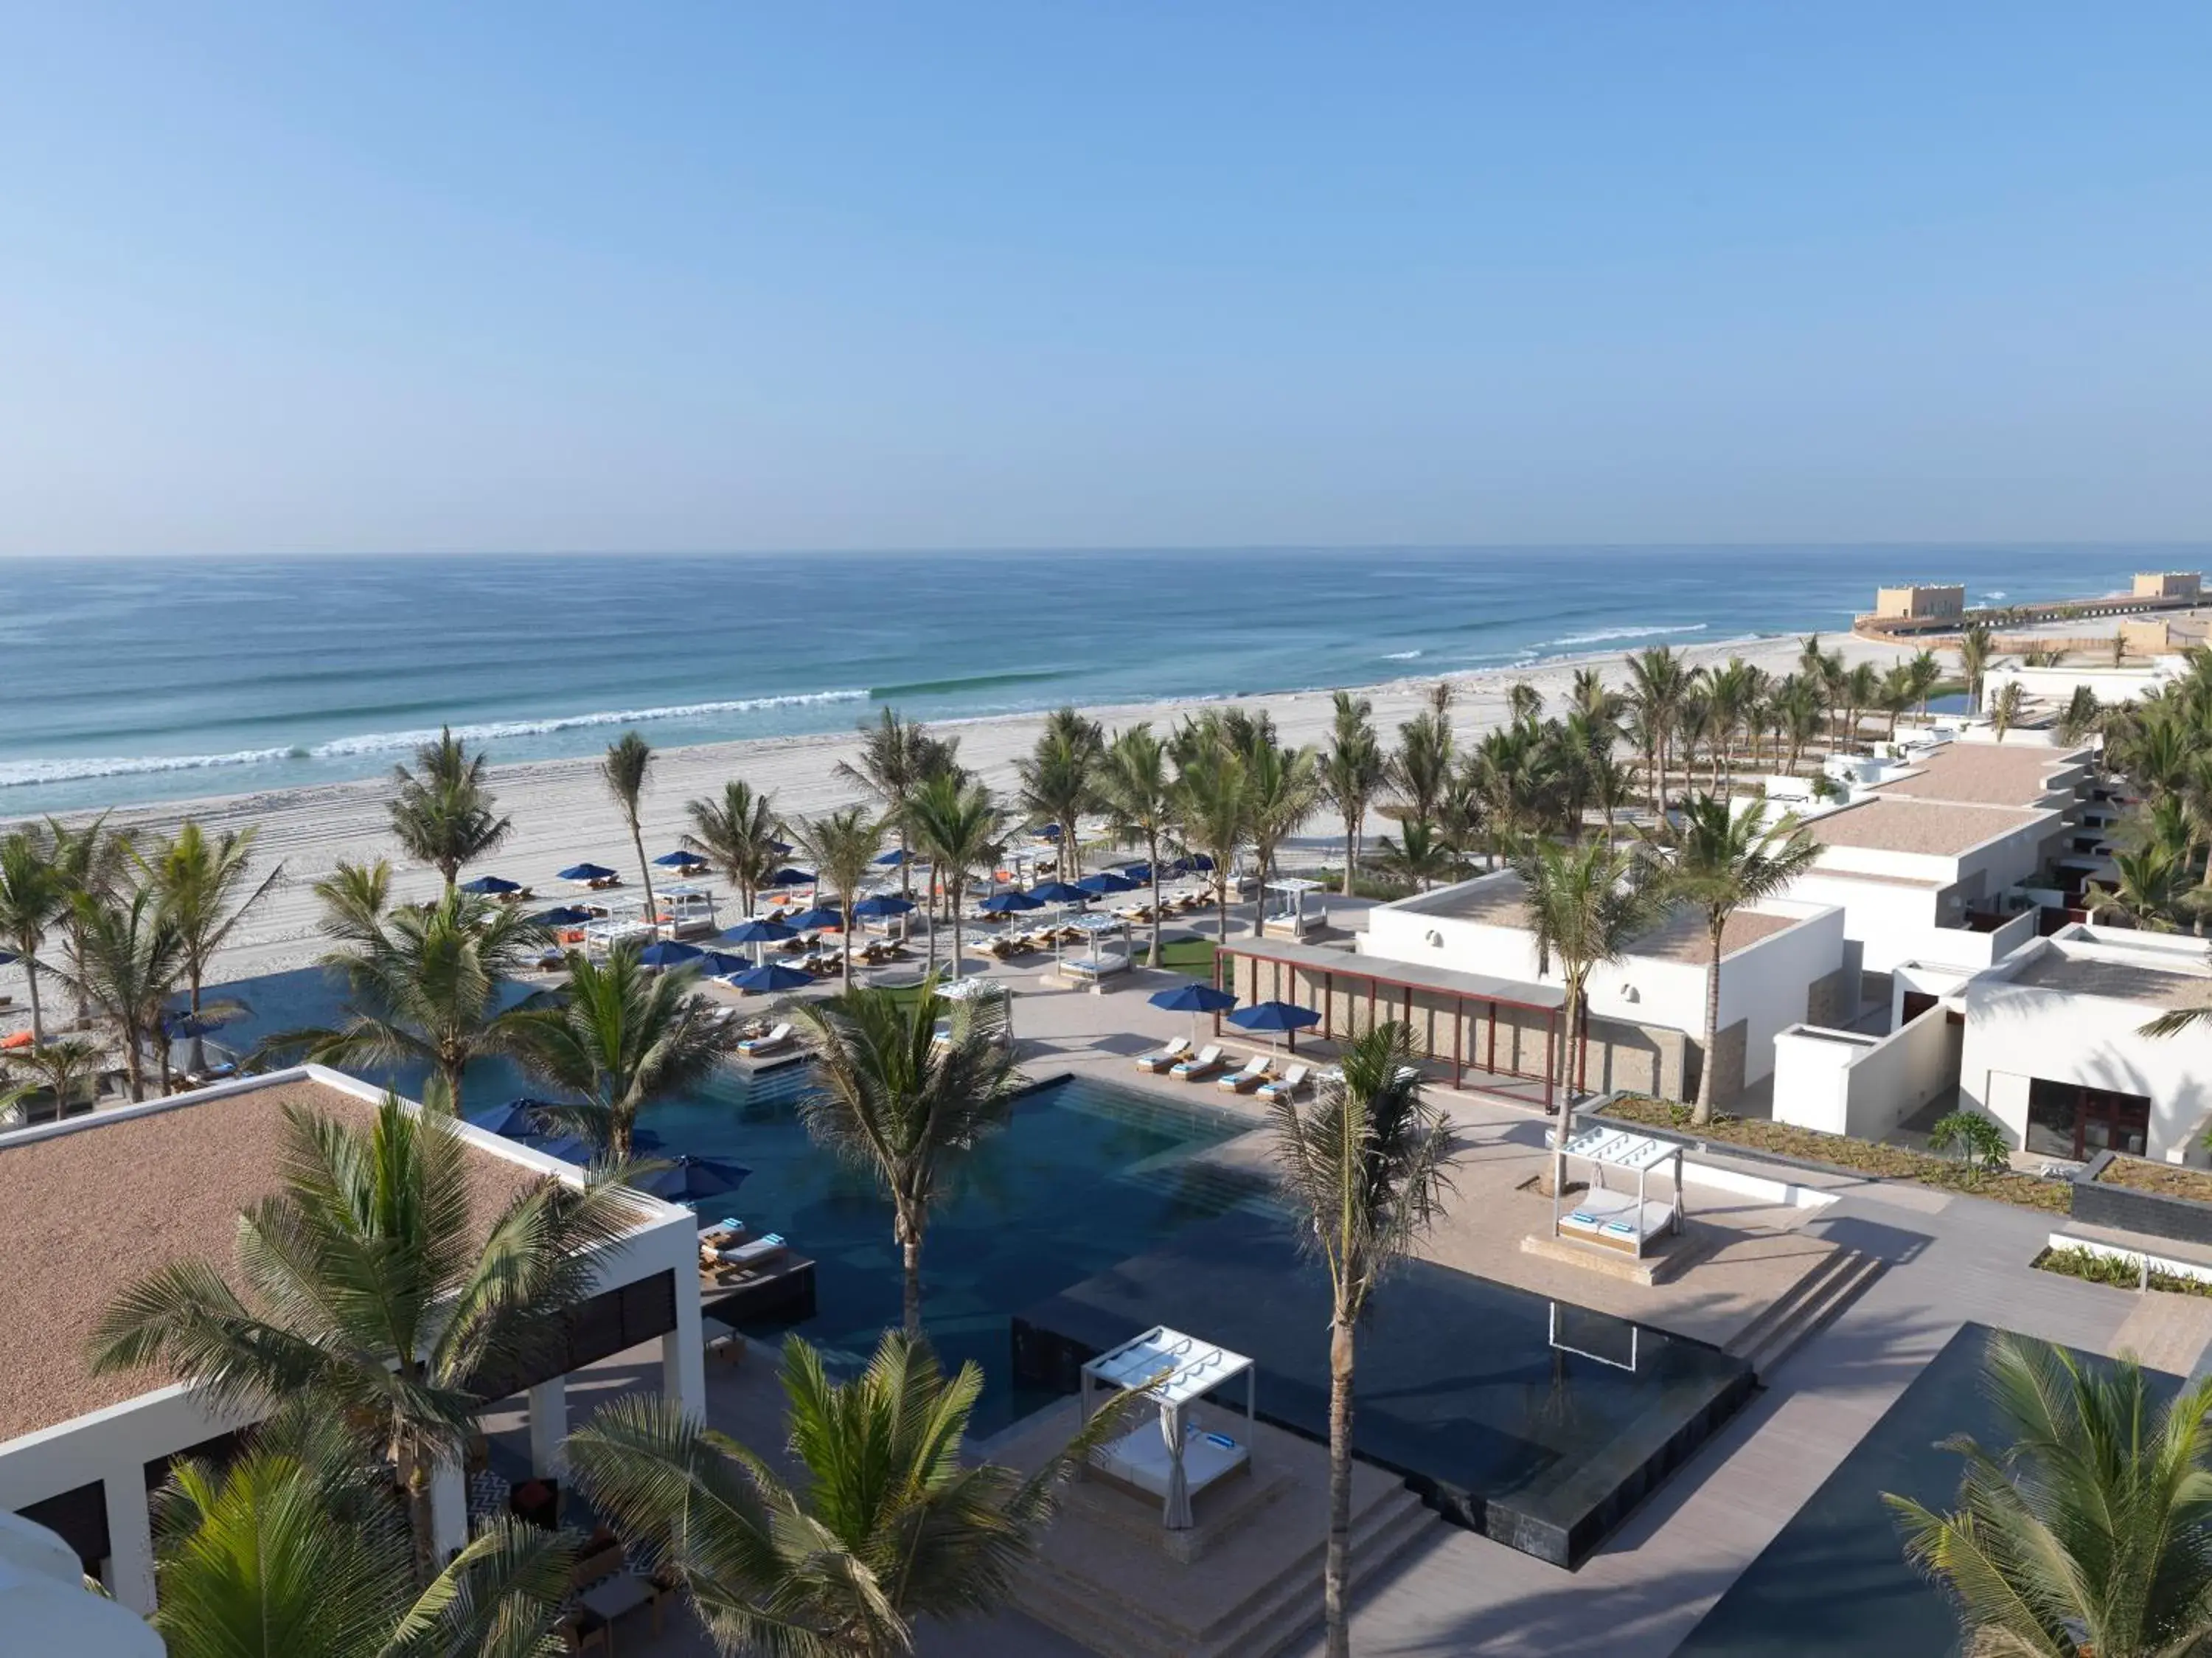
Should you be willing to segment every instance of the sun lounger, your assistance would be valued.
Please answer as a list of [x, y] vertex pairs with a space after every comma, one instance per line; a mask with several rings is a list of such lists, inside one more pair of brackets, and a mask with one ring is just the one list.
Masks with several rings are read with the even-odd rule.
[[1189, 1054], [1191, 1044], [1188, 1038], [1180, 1037], [1176, 1039], [1164, 1048], [1137, 1058], [1134, 1062], [1139, 1069], [1156, 1075], [1164, 1072]]
[[793, 1027], [787, 1022], [775, 1024], [764, 1036], [743, 1039], [738, 1043], [738, 1052], [748, 1057], [757, 1057], [779, 1051], [790, 1045], [793, 1039]]
[[1295, 1097], [1304, 1088], [1310, 1073], [1308, 1065], [1291, 1065], [1281, 1077], [1261, 1084], [1256, 1091], [1260, 1096], [1272, 1100], [1288, 1100]]
[[781, 1234], [771, 1233], [742, 1245], [720, 1249], [715, 1252], [725, 1270], [749, 1271], [766, 1265], [787, 1254], [789, 1246]]
[[1221, 1077], [1218, 1083], [1219, 1088], [1242, 1094], [1252, 1093], [1263, 1082], [1272, 1078], [1273, 1058], [1255, 1053], [1246, 1063], [1242, 1070]]
[[1181, 1080], [1197, 1081], [1212, 1077], [1227, 1068], [1227, 1063], [1219, 1045], [1208, 1045], [1193, 1058], [1178, 1062], [1172, 1066], [1170, 1074]]

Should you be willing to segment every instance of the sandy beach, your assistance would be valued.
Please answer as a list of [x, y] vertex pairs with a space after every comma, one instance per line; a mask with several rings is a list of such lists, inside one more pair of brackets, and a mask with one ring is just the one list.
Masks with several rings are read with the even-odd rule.
[[[216, 978], [228, 981], [307, 966], [323, 952], [312, 884], [340, 861], [393, 857], [396, 895], [409, 899], [430, 896], [438, 887], [435, 871], [400, 863], [386, 824], [387, 778], [115, 809], [113, 825], [169, 833], [187, 815], [213, 832], [258, 825], [260, 860], [283, 860], [285, 879], [242, 923], [218, 960]], [[595, 757], [501, 765], [491, 772], [500, 806], [515, 822], [508, 844], [475, 873], [492, 872], [532, 885], [540, 900], [555, 903], [571, 890], [553, 872], [586, 858], [611, 865], [634, 881], [635, 860], [626, 830], [599, 776]], [[786, 817], [809, 815], [860, 799], [864, 792], [835, 771], [857, 747], [849, 734], [766, 739], [671, 748], [659, 753], [646, 802], [645, 838], [648, 856], [670, 850], [686, 825], [685, 804], [739, 776], [770, 795]], [[1455, 676], [1454, 726], [1465, 742], [1503, 722], [1507, 687], [1525, 679], [1556, 709], [1578, 667], [1598, 664], [1611, 685], [1626, 684], [1625, 657], [1617, 652]], [[1033, 714], [945, 722], [937, 728], [959, 735], [961, 760], [1001, 792], [1014, 785], [1013, 762], [1030, 750], [1044, 716]], [[1328, 734], [1332, 697], [1324, 691], [1241, 698], [1242, 705], [1268, 710], [1285, 741], [1320, 744]], [[1737, 655], [1778, 675], [1794, 670], [1800, 641], [1779, 637], [1702, 644], [1680, 653], [1699, 665]], [[1414, 677], [1364, 687], [1384, 739], [1425, 705], [1434, 679]], [[1145, 719], [1164, 727], [1208, 704], [1193, 700], [1087, 708], [1112, 731]], [[1839, 633], [1823, 638], [1828, 647], [1884, 667], [1904, 653]], [[1310, 823], [1292, 865], [1342, 833], [1331, 814]]]

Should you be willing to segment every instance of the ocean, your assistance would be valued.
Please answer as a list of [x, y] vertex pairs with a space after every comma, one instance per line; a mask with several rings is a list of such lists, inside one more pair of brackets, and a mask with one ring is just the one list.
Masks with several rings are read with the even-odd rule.
[[30, 560], [0, 565], [0, 817], [302, 785], [380, 774], [444, 722], [506, 760], [592, 753], [633, 724], [658, 746], [846, 729], [888, 704], [923, 719], [959, 719], [1056, 706], [1316, 688], [1493, 668], [1573, 655], [1844, 626], [1884, 580], [1964, 580], [1972, 602], [2108, 592], [2138, 568], [2202, 565], [2205, 549], [1672, 548], [1668, 547], [583, 557], [464, 556], [293, 559]]

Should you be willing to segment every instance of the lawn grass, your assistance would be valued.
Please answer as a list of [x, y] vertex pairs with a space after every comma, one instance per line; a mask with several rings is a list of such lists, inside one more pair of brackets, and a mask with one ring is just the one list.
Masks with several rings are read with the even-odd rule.
[[[2011, 1172], [1984, 1173], [1959, 1161], [1882, 1143], [1792, 1126], [1759, 1119], [1740, 1119], [1717, 1112], [1711, 1122], [1692, 1131], [1714, 1143], [1732, 1144], [1881, 1178], [1907, 1180], [1939, 1190], [1960, 1192], [2049, 1212], [2067, 1213], [2070, 1205], [2070, 1183]], [[1680, 1131], [1691, 1131], [1692, 1107], [1684, 1104], [1626, 1094], [1607, 1104], [1602, 1115], [1611, 1119]]]
[[[1218, 946], [1213, 940], [1201, 937], [1166, 938], [1162, 943], [1160, 967], [1185, 974], [1212, 982]], [[1150, 941], [1146, 940], [1137, 944], [1136, 960], [1149, 965]]]

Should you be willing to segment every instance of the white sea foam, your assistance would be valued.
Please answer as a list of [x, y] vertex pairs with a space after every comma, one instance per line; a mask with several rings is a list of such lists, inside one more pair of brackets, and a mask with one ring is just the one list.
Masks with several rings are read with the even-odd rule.
[[[134, 757], [100, 756], [0, 762], [0, 788], [102, 777], [214, 769], [409, 751], [439, 736], [438, 728], [371, 733], [337, 739], [311, 747], [270, 747], [197, 755]], [[868, 692], [857, 689], [773, 696], [455, 726], [454, 735], [470, 742], [487, 742], [593, 727], [645, 724], [662, 721], [752, 712], [777, 708], [866, 700]]]
[[1425, 652], [1418, 649], [1384, 654], [1380, 659], [1386, 661], [1409, 661], [1418, 659], [1424, 655]]
[[1707, 625], [1698, 623], [1691, 625], [1630, 626], [1601, 629], [1551, 639], [1530, 649], [1539, 650], [1557, 647], [1598, 643], [1623, 639], [1704, 631]]

